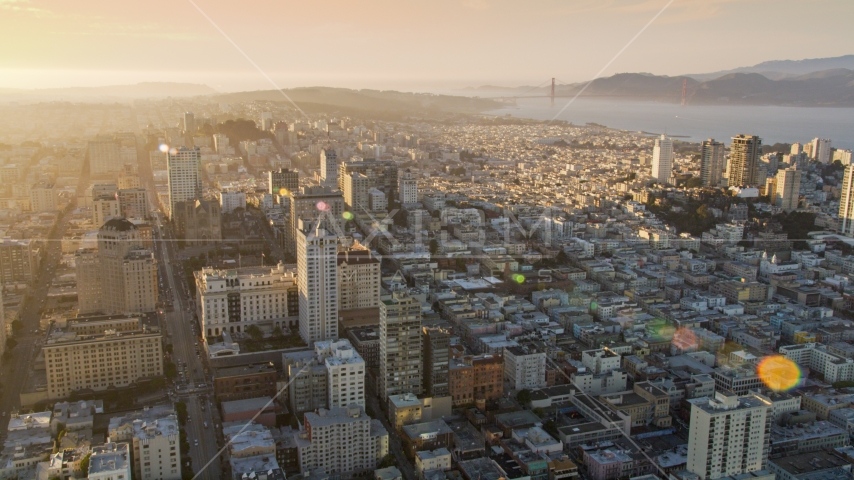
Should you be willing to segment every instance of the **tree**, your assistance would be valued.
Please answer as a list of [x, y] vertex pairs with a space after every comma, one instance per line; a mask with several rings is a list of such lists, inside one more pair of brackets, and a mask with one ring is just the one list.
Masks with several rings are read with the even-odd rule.
[[91, 453], [87, 453], [84, 457], [80, 462], [80, 468], [81, 472], [85, 472], [88, 476], [88, 471]]
[[245, 333], [247, 333], [253, 340], [257, 341], [261, 341], [263, 338], [263, 333], [260, 328], [256, 325], [251, 325], [245, 328]]
[[438, 253], [439, 249], [439, 243], [437, 239], [436, 238], [432, 238], [429, 243], [429, 249], [431, 254], [434, 255]]
[[530, 404], [531, 400], [532, 400], [531, 393], [528, 389], [521, 389], [517, 394], [516, 398], [522, 405], [526, 405]]
[[543, 408], [537, 407], [532, 410], [533, 413], [539, 417], [542, 418], [545, 416], [545, 412]]
[[164, 362], [164, 374], [167, 379], [171, 380], [177, 377], [178, 374], [177, 367], [174, 362], [168, 360]]
[[543, 430], [557, 438], [559, 436], [557, 427], [554, 421], [552, 420], [548, 420], [542, 424], [544, 425], [542, 426]]
[[393, 454], [389, 453], [382, 459], [378, 468], [382, 469], [383, 468], [391, 467], [396, 465], [396, 461], [395, 458]]
[[[181, 426], [185, 426], [188, 416], [186, 402], [180, 401], [175, 403], [175, 408], [178, 418], [179, 423]], [[183, 429], [182, 432], [183, 434]]]

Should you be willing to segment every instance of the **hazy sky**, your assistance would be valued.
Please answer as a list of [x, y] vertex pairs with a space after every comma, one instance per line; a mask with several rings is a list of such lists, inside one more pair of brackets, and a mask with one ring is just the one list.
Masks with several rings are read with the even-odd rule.
[[[538, 85], [553, 77], [569, 82], [591, 79], [669, 0], [391, 0], [387, 1], [193, 0], [258, 66], [283, 87], [322, 85], [361, 88], [433, 89], [483, 85]], [[144, 81], [179, 81], [205, 83], [221, 91], [271, 88], [269, 83], [235, 47], [187, 0], [0, 0], [0, 87], [29, 88], [123, 84]], [[603, 74], [642, 72], [673, 75], [706, 72], [756, 64], [767, 60], [827, 57], [854, 53], [854, 0], [676, 0]]]

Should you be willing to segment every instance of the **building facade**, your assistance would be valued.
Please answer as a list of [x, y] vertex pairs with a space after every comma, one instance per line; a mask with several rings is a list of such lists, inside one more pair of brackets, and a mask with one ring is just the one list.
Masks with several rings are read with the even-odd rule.
[[712, 187], [717, 187], [721, 185], [722, 175], [725, 169], [725, 146], [722, 142], [718, 142], [713, 139], [709, 139], [702, 142], [701, 149], [701, 178], [703, 186]]
[[177, 203], [200, 198], [202, 193], [202, 187], [200, 175], [201, 153], [198, 147], [190, 149], [182, 147], [175, 151], [170, 151], [167, 155], [167, 163], [169, 198], [169, 219], [173, 218]]
[[403, 291], [394, 291], [389, 298], [382, 299], [380, 306], [380, 363], [379, 396], [383, 402], [391, 395], [410, 393], [418, 395], [423, 391], [422, 380], [421, 307], [420, 302], [413, 298]]
[[327, 222], [323, 220], [311, 222], [304, 222], [298, 233], [297, 250], [297, 274], [299, 297], [299, 325], [300, 335], [307, 344], [312, 345], [315, 341], [336, 339], [338, 335], [338, 275], [337, 258], [338, 238], [332, 231], [327, 229]]

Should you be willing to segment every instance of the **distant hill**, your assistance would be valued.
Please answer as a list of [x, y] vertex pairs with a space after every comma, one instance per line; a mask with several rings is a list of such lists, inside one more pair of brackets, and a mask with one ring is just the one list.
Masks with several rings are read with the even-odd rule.
[[22, 99], [35, 100], [54, 100], [58, 99], [77, 100], [107, 100], [137, 98], [185, 97], [215, 94], [219, 92], [208, 86], [202, 84], [161, 82], [145, 82], [132, 85], [119, 85], [96, 87], [77, 87], [42, 89], [0, 89], [0, 97], [9, 100], [18, 100]]
[[[307, 112], [336, 110], [343, 114], [359, 112], [386, 113], [390, 117], [398, 117], [402, 115], [413, 115], [443, 113], [475, 113], [501, 107], [498, 102], [490, 99], [459, 96], [372, 90], [356, 90], [326, 87], [308, 87], [283, 90], [294, 102]], [[280, 92], [275, 90], [230, 93], [211, 96], [211, 100], [220, 103], [233, 103], [251, 101], [263, 101], [288, 102]]]
[[684, 75], [700, 81], [715, 79], [731, 73], [758, 73], [772, 80], [777, 80], [817, 72], [836, 69], [843, 69], [854, 70], [854, 55], [844, 55], [846, 56], [798, 60], [779, 60], [763, 62], [753, 66], [700, 74], [690, 74]]
[[[689, 104], [813, 106], [854, 107], [854, 70], [837, 68], [774, 80], [757, 73], [730, 73], [717, 78], [701, 81], [685, 76], [681, 77], [659, 76], [635, 73], [623, 73], [594, 80], [582, 93], [582, 97], [618, 97], [674, 103], [681, 102], [683, 82], [687, 80], [686, 96]], [[497, 97], [506, 96], [547, 96], [551, 87], [519, 87], [508, 90], [476, 90], [480, 95]], [[583, 82], [571, 85], [561, 85], [556, 88], [556, 95], [563, 97], [575, 96], [584, 86]]]

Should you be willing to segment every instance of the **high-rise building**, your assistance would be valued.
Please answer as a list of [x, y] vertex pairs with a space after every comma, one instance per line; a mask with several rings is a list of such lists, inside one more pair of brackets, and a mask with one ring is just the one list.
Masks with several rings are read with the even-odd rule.
[[370, 206], [368, 200], [368, 192], [372, 187], [370, 180], [366, 175], [356, 172], [345, 174], [343, 181], [343, 191], [344, 201], [350, 210], [360, 213], [369, 210]]
[[525, 347], [513, 346], [504, 348], [504, 374], [505, 378], [515, 390], [541, 388], [546, 386], [546, 355], [544, 352], [530, 351]]
[[79, 249], [75, 254], [76, 276], [78, 300], [78, 309], [81, 314], [86, 314], [100, 312], [104, 309], [102, 304], [103, 296], [101, 278], [101, 267], [99, 255], [96, 249]]
[[717, 187], [720, 186], [723, 172], [725, 168], [725, 146], [722, 142], [718, 142], [713, 139], [709, 139], [702, 142], [701, 151], [701, 178], [703, 186]]
[[1, 288], [0, 291], [0, 358], [5, 353], [6, 347], [6, 343], [7, 335], [6, 328], [7, 322], [6, 324], [5, 308], [3, 302], [3, 293]]
[[139, 219], [148, 219], [150, 208], [147, 190], [143, 188], [134, 188], [132, 189], [126, 189], [118, 190], [117, 195], [120, 213], [121, 217]]
[[191, 149], [183, 147], [173, 152], [169, 152], [167, 160], [168, 180], [170, 209], [169, 218], [173, 218], [176, 204], [180, 202], [200, 198], [202, 191], [202, 186], [200, 176], [200, 151], [198, 147]]
[[380, 302], [380, 288], [381, 278], [380, 261], [372, 255], [370, 249], [357, 244], [352, 247], [338, 252], [337, 256], [338, 272], [339, 311], [378, 307]]
[[111, 195], [104, 195], [93, 199], [92, 204], [92, 217], [94, 225], [100, 227], [107, 221], [113, 218], [117, 218], [121, 217], [121, 209], [120, 204], [115, 192]]
[[99, 139], [88, 142], [88, 152], [90, 167], [90, 172], [93, 176], [97, 176], [120, 172], [122, 165], [120, 147], [120, 143], [113, 139]]
[[854, 165], [850, 165], [845, 167], [841, 189], [840, 205], [838, 214], [840, 229], [840, 233], [847, 236], [854, 236]]
[[328, 398], [327, 405], [331, 408], [349, 406], [355, 404], [365, 409], [365, 375], [366, 367], [365, 362], [346, 338], [335, 341], [321, 341], [315, 342], [315, 350], [318, 357], [323, 359], [328, 375]]
[[765, 469], [770, 449], [770, 432], [772, 420], [772, 404], [755, 395], [738, 396], [730, 392], [716, 392], [714, 399], [706, 397], [688, 400], [691, 405], [687, 470], [697, 475], [703, 480], [712, 480]]
[[338, 275], [337, 260], [338, 236], [328, 229], [327, 220], [303, 221], [298, 232], [297, 247], [297, 276], [299, 291], [299, 325], [300, 335], [307, 344], [311, 345], [317, 341], [338, 339]]
[[7, 285], [17, 283], [29, 283], [35, 281], [38, 270], [38, 250], [31, 240], [22, 240], [4, 239], [0, 241], [0, 283]]
[[183, 119], [183, 129], [185, 134], [191, 136], [195, 133], [196, 129], [194, 115], [192, 112], [185, 112]]
[[298, 454], [301, 474], [307, 475], [311, 472], [321, 470], [338, 478], [351, 478], [360, 474], [372, 474], [384, 456], [388, 454], [388, 433], [378, 419], [371, 419], [357, 404], [343, 408], [322, 409], [304, 414], [303, 428], [293, 434]]
[[398, 165], [394, 161], [388, 160], [382, 160], [369, 159], [365, 160], [344, 162], [340, 163], [338, 174], [338, 188], [343, 191], [344, 186], [343, 181], [345, 174], [357, 172], [367, 176], [371, 186], [379, 189], [385, 192], [389, 198], [396, 198], [398, 186]]
[[737, 186], [758, 185], [758, 159], [761, 153], [762, 147], [761, 139], [757, 136], [751, 135], [740, 134], [732, 138], [729, 162], [727, 170], [728, 174], [728, 182], [729, 186]]
[[137, 313], [154, 311], [157, 305], [158, 289], [157, 262], [152, 251], [143, 247], [144, 238], [141, 232], [134, 224], [123, 218], [114, 218], [106, 222], [98, 231], [98, 255], [101, 268], [102, 298], [102, 313]]
[[178, 417], [170, 406], [149, 408], [144, 411], [133, 412], [120, 417], [111, 417], [108, 432], [111, 442], [127, 442], [131, 445], [134, 479], [143, 480], [181, 480], [181, 460]]
[[332, 149], [322, 149], [320, 153], [320, 175], [323, 185], [335, 187], [338, 183], [339, 165], [336, 151]]
[[283, 168], [278, 170], [273, 170], [268, 173], [268, 183], [269, 189], [268, 193], [275, 195], [289, 195], [293, 192], [297, 192], [299, 188], [299, 174], [297, 170], [292, 170]]
[[196, 289], [196, 300], [197, 316], [201, 324], [203, 337], [216, 337], [225, 332], [234, 333], [243, 333], [248, 326], [253, 325], [267, 331], [284, 326], [293, 327], [296, 323], [298, 305], [295, 272], [294, 268], [280, 263], [273, 267], [247, 267], [235, 269], [218, 269], [207, 267], [194, 273]]
[[423, 391], [422, 374], [421, 309], [420, 302], [403, 291], [395, 291], [387, 298], [382, 298], [380, 306], [380, 361], [379, 396], [383, 402], [391, 395], [410, 393], [418, 395]]
[[96, 391], [105, 391], [111, 387], [126, 387], [140, 380], [159, 378], [163, 375], [163, 354], [161, 346], [162, 334], [142, 329], [138, 319], [130, 319], [135, 321], [136, 329], [120, 331], [112, 330], [103, 330], [97, 333], [90, 331], [79, 334], [73, 326], [76, 320], [70, 319], [68, 321], [72, 328], [64, 329], [55, 328], [51, 330], [43, 347], [47, 379], [47, 398], [52, 399], [64, 398], [76, 391], [86, 389]]
[[471, 404], [479, 400], [496, 400], [503, 395], [504, 381], [504, 361], [501, 355], [484, 354], [477, 356], [456, 356], [449, 361], [449, 392], [454, 406], [466, 405]]
[[418, 180], [411, 172], [407, 171], [402, 175], [400, 177], [398, 183], [399, 200], [401, 204], [418, 203]]
[[658, 183], [665, 184], [669, 183], [672, 174], [673, 158], [673, 144], [672, 139], [663, 134], [660, 138], [655, 140], [653, 151], [652, 166], [652, 176]]
[[802, 146], [801, 144], [796, 142], [791, 145], [790, 152], [791, 155], [800, 155], [802, 152]]
[[57, 193], [53, 184], [45, 182], [40, 182], [33, 185], [30, 190], [30, 201], [31, 211], [36, 213], [47, 212], [55, 212], [57, 209]]
[[290, 202], [290, 228], [286, 228], [284, 245], [286, 252], [293, 254], [296, 252], [296, 246], [297, 232], [300, 220], [308, 222], [322, 218], [326, 221], [330, 231], [337, 231], [338, 225], [333, 223], [339, 222], [344, 211], [344, 201], [341, 192], [330, 187], [312, 186], [302, 188], [291, 195]]
[[823, 164], [828, 164], [831, 160], [831, 140], [827, 139], [816, 138], [811, 141], [811, 158]]
[[422, 332], [423, 364], [423, 386], [424, 394], [430, 397], [441, 397], [449, 395], [449, 358], [450, 334], [446, 329], [423, 327]]
[[265, 111], [261, 113], [261, 129], [265, 131], [270, 131], [273, 127], [273, 119], [272, 112]]
[[775, 186], [774, 204], [787, 212], [797, 209], [798, 205], [801, 179], [802, 173], [794, 168], [783, 169], [777, 172]]

